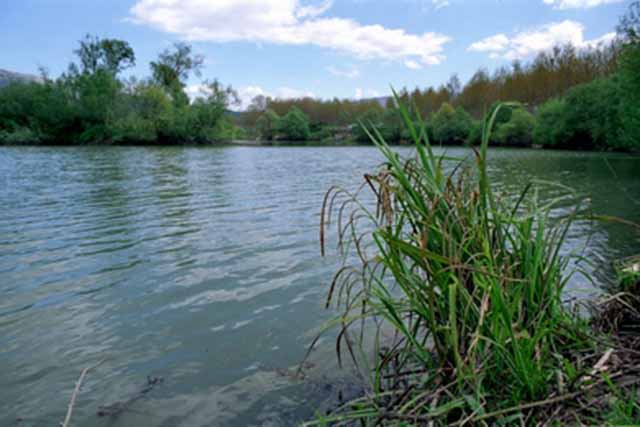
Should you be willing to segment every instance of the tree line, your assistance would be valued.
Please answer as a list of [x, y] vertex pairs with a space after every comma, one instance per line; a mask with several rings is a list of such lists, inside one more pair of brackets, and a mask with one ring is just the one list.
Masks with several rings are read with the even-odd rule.
[[[558, 46], [547, 52], [540, 53], [529, 63], [516, 61], [509, 67], [501, 67], [492, 73], [480, 68], [464, 87], [454, 74], [445, 85], [410, 91], [405, 88], [399, 92], [401, 101], [423, 117], [431, 140], [439, 144], [479, 144], [482, 118], [500, 101], [512, 102], [512, 106], [503, 110], [498, 117], [492, 143], [498, 145], [610, 150], [640, 150], [640, 81], [640, 50], [638, 36], [640, 2], [633, 2], [619, 22], [617, 39], [609, 44], [582, 48], [570, 45]], [[288, 133], [278, 131], [278, 119], [292, 112], [310, 129], [306, 139], [330, 139], [347, 126], [352, 140], [367, 143], [369, 138], [363, 127], [375, 126], [388, 142], [400, 142], [408, 140], [391, 98], [383, 105], [376, 100], [361, 101], [332, 99], [324, 100], [309, 98], [281, 100], [257, 96], [252, 102], [247, 113], [242, 116], [240, 123], [264, 139], [289, 138]]]
[[[162, 52], [150, 64], [150, 76], [144, 79], [122, 78], [122, 73], [136, 64], [135, 52], [126, 41], [87, 36], [75, 51], [77, 58], [59, 78], [53, 80], [43, 73], [42, 83], [18, 82], [0, 89], [0, 143], [82, 144], [87, 143], [201, 143], [232, 139], [257, 138], [266, 140], [325, 141], [347, 140], [366, 143], [369, 139], [364, 127], [375, 126], [389, 143], [409, 140], [391, 98], [365, 100], [276, 99], [260, 96], [254, 98], [246, 112], [231, 115], [228, 109], [239, 102], [237, 92], [215, 80], [204, 82], [202, 96], [191, 101], [186, 91], [186, 83], [191, 75], [201, 76], [203, 60], [188, 44], [178, 43]], [[526, 63], [517, 61], [492, 73], [482, 68], [463, 86], [456, 74], [440, 87], [399, 91], [401, 101], [423, 117], [431, 140], [438, 144], [477, 144], [481, 133], [481, 119], [500, 101], [509, 101], [511, 106], [500, 113], [492, 143], [498, 145], [614, 150], [640, 150], [640, 51], [639, 30], [640, 2], [635, 1], [620, 21], [617, 39], [610, 44], [584, 48], [569, 45], [556, 47]]]
[[195, 54], [189, 44], [179, 43], [159, 54], [158, 58], [150, 63], [151, 76], [140, 80], [135, 78], [123, 79], [120, 74], [136, 64], [135, 52], [126, 41], [86, 36], [74, 52], [77, 58], [59, 78], [52, 79], [42, 70], [42, 82], [14, 82], [0, 90], [0, 143], [41, 143], [46, 144], [125, 143], [199, 143], [237, 137], [241, 131], [226, 114], [228, 106], [238, 101], [234, 89], [215, 80], [205, 82], [202, 96], [191, 102], [186, 92], [186, 82], [191, 74], [200, 75], [204, 58]]

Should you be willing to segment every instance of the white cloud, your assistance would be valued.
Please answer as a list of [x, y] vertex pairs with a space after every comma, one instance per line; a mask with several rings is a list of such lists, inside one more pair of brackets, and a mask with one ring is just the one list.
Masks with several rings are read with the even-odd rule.
[[288, 87], [279, 87], [276, 91], [272, 92], [267, 91], [260, 86], [256, 85], [250, 85], [238, 89], [238, 96], [240, 99], [240, 104], [236, 106], [238, 110], [246, 110], [251, 103], [252, 100], [257, 96], [261, 95], [265, 97], [284, 99], [310, 97], [315, 97], [314, 93], [310, 91], [300, 90]]
[[546, 51], [557, 45], [571, 44], [578, 48], [592, 47], [604, 42], [609, 42], [615, 38], [615, 33], [608, 33], [598, 38], [591, 40], [584, 40], [584, 26], [576, 21], [566, 20], [561, 22], [548, 24], [534, 29], [518, 33], [510, 38], [503, 34], [498, 34], [481, 40], [470, 45], [468, 49], [472, 51], [488, 52], [491, 58], [524, 59], [542, 51]]
[[307, 5], [309, 6], [301, 6], [296, 12], [296, 17], [301, 18], [310, 17], [314, 17], [319, 16], [323, 14], [331, 8], [333, 4], [333, 0], [327, 0], [321, 4], [317, 6]]
[[413, 60], [406, 60], [404, 63], [405, 66], [410, 69], [414, 70], [421, 69], [422, 67], [419, 63]]
[[434, 5], [435, 9], [440, 9], [446, 7], [450, 5], [450, 2], [447, 0], [432, 0], [432, 4]]
[[596, 7], [602, 5], [622, 2], [625, 0], [543, 0], [544, 3], [548, 5], [552, 5], [554, 9], [564, 10], [569, 9], [583, 8], [583, 9]]
[[300, 90], [292, 88], [286, 87], [281, 87], [277, 89], [274, 97], [282, 99], [291, 99], [309, 97], [314, 98], [315, 94], [311, 91]]
[[194, 99], [200, 97], [205, 97], [208, 93], [209, 91], [206, 85], [200, 84], [194, 84], [186, 87], [185, 90], [186, 94], [188, 95], [190, 99]]
[[355, 91], [354, 99], [357, 100], [368, 99], [373, 98], [377, 98], [381, 96], [379, 91], [372, 89], [367, 89], [365, 90], [361, 88], [356, 88]]
[[473, 43], [469, 48], [469, 50], [476, 51], [489, 51], [491, 52], [503, 50], [509, 45], [509, 39], [506, 35], [502, 34], [498, 34]]
[[332, 66], [330, 66], [326, 68], [328, 72], [335, 76], [348, 78], [350, 79], [354, 79], [360, 76], [360, 70], [355, 67], [353, 67], [349, 69], [342, 69]]
[[396, 61], [410, 60], [425, 65], [439, 64], [444, 59], [443, 46], [450, 41], [449, 37], [436, 33], [411, 34], [402, 29], [391, 29], [378, 25], [362, 25], [352, 19], [321, 17], [333, 4], [329, 0], [317, 5], [304, 4], [300, 0], [139, 0], [131, 9], [130, 20], [136, 23], [150, 26], [159, 30], [178, 35], [188, 40], [221, 42], [238, 41], [292, 45], [312, 45], [352, 55], [361, 59], [376, 59]]

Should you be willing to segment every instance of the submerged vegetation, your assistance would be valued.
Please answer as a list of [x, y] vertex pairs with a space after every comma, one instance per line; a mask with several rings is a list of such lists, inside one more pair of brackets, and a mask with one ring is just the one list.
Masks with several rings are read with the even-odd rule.
[[[332, 188], [327, 194], [322, 210], [321, 239], [324, 254], [326, 225], [337, 218], [338, 240], [346, 261], [335, 277], [326, 302], [343, 312], [328, 326], [338, 326], [337, 349], [339, 359], [347, 353], [369, 381], [366, 395], [307, 425], [428, 425], [476, 425], [549, 422], [550, 418], [563, 425], [606, 421], [602, 415], [640, 421], [639, 407], [625, 401], [640, 383], [639, 339], [618, 339], [617, 329], [625, 322], [615, 314], [623, 311], [637, 320], [640, 303], [627, 289], [598, 307], [591, 321], [578, 315], [576, 308], [565, 301], [564, 289], [572, 273], [568, 272], [569, 258], [560, 254], [572, 220], [583, 213], [578, 205], [571, 216], [551, 219], [552, 203], [538, 204], [535, 183], [526, 186], [518, 197], [506, 198], [493, 189], [487, 170], [487, 154], [494, 127], [509, 106], [498, 105], [483, 122], [480, 147], [471, 161], [450, 159], [433, 153], [425, 121], [412, 115], [397, 96], [400, 117], [415, 146], [415, 156], [404, 160], [392, 149], [374, 126], [368, 134], [384, 156], [385, 164], [373, 175], [368, 175], [357, 193]], [[363, 192], [370, 189], [375, 202], [371, 209]], [[373, 359], [365, 356], [373, 345]], [[637, 281], [638, 275], [623, 282]]]

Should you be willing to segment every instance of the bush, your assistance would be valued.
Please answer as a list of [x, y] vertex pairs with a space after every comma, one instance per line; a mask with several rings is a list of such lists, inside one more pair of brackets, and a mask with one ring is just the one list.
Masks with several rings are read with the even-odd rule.
[[0, 130], [0, 144], [36, 144], [41, 142], [41, 137], [34, 131], [28, 128], [19, 128], [11, 132]]
[[533, 141], [533, 131], [535, 127], [535, 117], [523, 108], [517, 108], [512, 110], [509, 121], [499, 126], [496, 132], [495, 140], [499, 145], [518, 146], [531, 146]]
[[119, 143], [154, 142], [158, 140], [163, 120], [172, 114], [172, 105], [171, 100], [165, 92], [157, 86], [146, 84], [141, 84], [136, 86], [131, 94], [120, 96], [119, 101], [108, 122], [111, 127], [114, 141]]
[[279, 131], [280, 131], [284, 139], [292, 141], [304, 141], [309, 140], [310, 136], [309, 121], [309, 117], [296, 107], [292, 107], [280, 121]]
[[264, 139], [269, 141], [274, 139], [279, 129], [280, 122], [280, 118], [276, 112], [269, 109], [262, 114], [256, 121], [256, 130], [260, 138]]
[[466, 141], [466, 144], [474, 146], [479, 146], [482, 140], [483, 122], [479, 120], [473, 120], [472, 122], [471, 129]]
[[377, 110], [372, 109], [367, 111], [363, 114], [359, 116], [357, 122], [354, 124], [352, 132], [355, 141], [365, 143], [371, 143], [370, 139], [365, 129], [380, 128], [382, 124], [382, 117], [381, 113]]
[[636, 150], [640, 149], [640, 42], [626, 46], [620, 60], [621, 68], [620, 75], [621, 95], [620, 102], [621, 128], [619, 146], [621, 148]]
[[435, 141], [441, 144], [462, 144], [467, 140], [471, 132], [473, 121], [470, 115], [465, 112], [463, 108], [459, 107], [455, 109], [448, 103], [444, 103], [438, 111], [434, 115], [432, 120], [433, 132], [433, 136]]
[[554, 147], [561, 146], [567, 140], [566, 117], [566, 102], [562, 99], [554, 98], [541, 105], [538, 109], [536, 124], [533, 133], [533, 142], [544, 147]]
[[597, 149], [618, 148], [621, 124], [620, 119], [620, 106], [619, 101], [621, 97], [620, 88], [616, 76], [605, 79], [599, 79], [589, 83], [577, 86], [569, 90], [565, 98], [566, 102], [565, 118], [567, 137], [566, 143], [569, 148], [582, 148]]

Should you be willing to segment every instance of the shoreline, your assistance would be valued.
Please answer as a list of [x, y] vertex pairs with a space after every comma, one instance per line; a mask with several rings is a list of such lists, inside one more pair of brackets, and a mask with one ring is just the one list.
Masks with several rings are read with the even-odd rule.
[[[375, 148], [375, 144], [346, 140], [329, 142], [316, 140], [302, 141], [290, 141], [280, 140], [276, 141], [256, 140], [226, 140], [224, 141], [194, 142], [174, 143], [148, 142], [116, 143], [92, 143], [84, 144], [62, 143], [18, 143], [12, 144], [0, 143], [0, 147], [45, 147], [49, 148], [90, 147], [151, 147], [155, 148], [168, 147], [247, 147], [311, 147], [315, 148], [322, 147], [330, 148], [353, 147], [368, 147]], [[506, 145], [489, 144], [488, 149], [532, 150], [558, 152], [617, 154], [634, 156], [640, 154], [640, 150], [618, 150], [608, 149], [604, 150], [590, 149], [579, 149], [567, 147], [524, 146], [516, 144]], [[454, 148], [479, 148], [475, 145], [463, 144], [431, 144], [432, 147], [445, 149]], [[402, 142], [388, 144], [393, 147], [412, 147], [412, 143]]]

